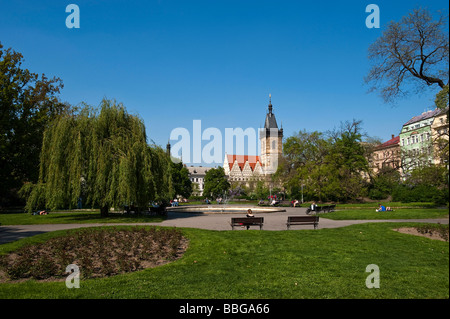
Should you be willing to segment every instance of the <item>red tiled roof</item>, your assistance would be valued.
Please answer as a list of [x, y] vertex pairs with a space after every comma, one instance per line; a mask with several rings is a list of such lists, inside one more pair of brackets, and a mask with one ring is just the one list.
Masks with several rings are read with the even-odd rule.
[[227, 155], [227, 159], [229, 164], [230, 171], [231, 170], [233, 166], [235, 161], [237, 161], [237, 163], [241, 171], [242, 171], [244, 167], [246, 162], [248, 161], [250, 167], [253, 172], [257, 162], [261, 162], [259, 156], [239, 155]]
[[394, 146], [395, 144], [399, 144], [400, 140], [400, 138], [401, 137], [397, 136], [393, 138], [380, 145], [376, 147], [377, 149], [384, 148], [390, 146]]

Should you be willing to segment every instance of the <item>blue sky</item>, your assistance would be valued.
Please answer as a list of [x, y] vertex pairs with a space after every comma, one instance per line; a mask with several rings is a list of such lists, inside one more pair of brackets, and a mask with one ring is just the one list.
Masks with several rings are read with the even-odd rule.
[[[145, 123], [149, 140], [165, 147], [173, 128], [183, 127], [192, 132], [193, 120], [201, 119], [203, 128], [216, 127], [224, 133], [225, 128], [257, 128], [263, 125], [270, 92], [278, 124], [282, 121], [285, 138], [302, 129], [324, 131], [338, 127], [340, 122], [355, 119], [362, 120], [364, 131], [385, 141], [393, 134], [398, 135], [402, 125], [412, 117], [433, 106], [435, 90], [397, 102], [395, 106], [385, 104], [376, 93], [368, 93], [362, 77], [369, 71], [367, 48], [382, 32], [387, 23], [392, 20], [399, 20], [416, 6], [426, 7], [433, 13], [440, 9], [448, 10], [448, 1], [397, 0], [341, 1], [225, 1], [221, 0], [197, 1], [84, 1], [78, 0], [64, 1], [0, 0], [0, 40], [5, 47], [11, 47], [25, 56], [24, 66], [37, 73], [60, 77], [64, 83], [61, 99], [75, 105], [84, 102], [97, 106], [103, 97], [112, 98], [123, 103], [131, 113], [139, 114]], [[380, 7], [381, 29], [368, 29], [365, 24], [367, 4], [375, 3]], [[72, 2], [80, 7], [80, 29], [68, 29], [65, 24], [66, 16], [65, 8]]]

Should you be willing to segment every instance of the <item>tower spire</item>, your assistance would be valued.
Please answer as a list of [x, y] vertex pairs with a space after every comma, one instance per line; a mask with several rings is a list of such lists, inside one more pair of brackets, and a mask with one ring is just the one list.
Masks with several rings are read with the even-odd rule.
[[170, 159], [171, 144], [170, 146], [170, 139], [169, 137], [168, 142], [166, 145], [166, 152]]
[[269, 92], [269, 106], [268, 104], [269, 111], [270, 116], [272, 113], [272, 108], [271, 99], [271, 95]]

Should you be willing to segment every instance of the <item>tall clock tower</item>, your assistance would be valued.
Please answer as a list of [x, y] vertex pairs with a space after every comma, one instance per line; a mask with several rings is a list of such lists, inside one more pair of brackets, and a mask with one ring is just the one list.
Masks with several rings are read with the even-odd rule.
[[269, 93], [269, 99], [268, 112], [265, 121], [264, 128], [260, 129], [260, 134], [261, 154], [260, 156], [262, 168], [265, 175], [272, 174], [276, 172], [278, 165], [279, 160], [282, 154], [282, 148], [283, 130], [282, 126], [279, 130], [271, 102], [271, 96]]

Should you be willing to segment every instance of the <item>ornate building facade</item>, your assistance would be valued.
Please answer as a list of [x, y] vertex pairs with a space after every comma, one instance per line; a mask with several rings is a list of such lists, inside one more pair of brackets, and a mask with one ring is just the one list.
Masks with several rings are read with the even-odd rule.
[[430, 111], [424, 112], [421, 115], [415, 116], [403, 125], [400, 135], [400, 141], [402, 161], [402, 168], [403, 174], [408, 174], [412, 169], [426, 165], [434, 164], [432, 130], [432, 125], [436, 116], [437, 116], [441, 113], [441, 109], [435, 109]]
[[369, 160], [369, 163], [374, 174], [378, 174], [383, 168], [391, 168], [397, 170], [405, 179], [413, 169], [429, 165], [434, 165], [443, 164], [448, 166], [448, 145], [449, 137], [448, 108], [443, 110], [437, 109], [426, 111], [419, 115], [413, 117], [403, 125], [399, 136], [392, 135], [391, 139], [375, 147]]
[[265, 120], [264, 128], [259, 130], [259, 138], [261, 149], [260, 156], [227, 154], [226, 153], [223, 166], [226, 174], [230, 182], [240, 182], [247, 183], [251, 181], [266, 180], [267, 177], [276, 172], [278, 165], [278, 161], [282, 154], [282, 150], [283, 128], [278, 128], [276, 119], [271, 102], [271, 97], [269, 94], [269, 102], [268, 109]]
[[434, 147], [433, 151], [434, 159], [434, 164], [440, 164], [449, 165], [449, 127], [448, 114], [449, 110], [448, 106], [445, 110], [441, 110], [441, 112], [435, 116], [434, 120], [431, 126], [431, 136], [433, 143]]
[[204, 181], [206, 174], [210, 168], [211, 167], [193, 166], [186, 167], [189, 172], [189, 177], [192, 183], [193, 187], [193, 194], [191, 195], [198, 196], [202, 196], [205, 184]]
[[381, 170], [389, 168], [401, 171], [401, 160], [400, 141], [400, 137], [392, 135], [391, 139], [375, 147], [372, 154], [371, 158], [369, 159], [369, 163], [374, 173], [378, 174]]

